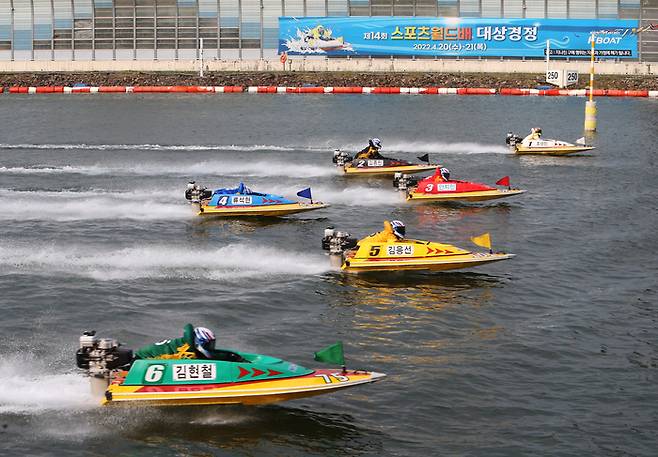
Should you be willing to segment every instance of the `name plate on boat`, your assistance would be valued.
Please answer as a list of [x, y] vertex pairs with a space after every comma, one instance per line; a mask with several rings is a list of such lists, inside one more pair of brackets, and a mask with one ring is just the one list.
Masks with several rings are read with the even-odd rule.
[[455, 191], [457, 190], [457, 186], [456, 183], [430, 183], [428, 184], [427, 184], [424, 191], [427, 192], [431, 192], [435, 190], [438, 192]]
[[232, 198], [232, 204], [235, 205], [251, 205], [252, 203], [252, 196], [235, 196], [233, 197]]
[[400, 244], [394, 245], [387, 245], [387, 252], [388, 256], [413, 256], [414, 249], [412, 245]]
[[367, 161], [367, 166], [370, 167], [380, 167], [384, 165], [384, 161], [380, 159], [379, 160], [375, 159], [372, 159]]
[[174, 381], [212, 380], [216, 380], [216, 365], [213, 363], [201, 363], [199, 364], [173, 364], [173, 370], [172, 377]]

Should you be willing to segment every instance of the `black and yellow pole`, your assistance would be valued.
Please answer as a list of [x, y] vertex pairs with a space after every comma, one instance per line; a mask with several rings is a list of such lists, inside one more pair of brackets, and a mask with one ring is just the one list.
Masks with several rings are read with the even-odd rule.
[[587, 132], [596, 132], [597, 127], [596, 113], [597, 115], [596, 103], [593, 99], [594, 83], [595, 46], [595, 34], [594, 31], [591, 35], [591, 55], [590, 72], [589, 95], [589, 99], [586, 103], [585, 112], [584, 130]]

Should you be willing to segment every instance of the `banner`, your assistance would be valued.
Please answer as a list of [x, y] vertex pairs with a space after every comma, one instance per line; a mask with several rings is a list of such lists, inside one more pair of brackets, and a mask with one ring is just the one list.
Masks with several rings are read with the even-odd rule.
[[481, 57], [545, 57], [546, 42], [550, 41], [550, 53], [552, 57], [589, 58], [591, 33], [595, 32], [595, 54], [600, 58], [637, 58], [637, 34], [633, 33], [638, 26], [638, 20], [527, 19], [446, 18], [430, 17], [392, 17], [384, 16], [368, 17], [279, 17], [279, 52], [294, 55], [361, 56], [438, 56]]

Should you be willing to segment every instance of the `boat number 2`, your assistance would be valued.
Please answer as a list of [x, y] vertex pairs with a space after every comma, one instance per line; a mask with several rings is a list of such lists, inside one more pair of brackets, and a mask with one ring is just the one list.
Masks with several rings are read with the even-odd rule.
[[145, 382], [155, 383], [160, 381], [163, 376], [165, 368], [164, 365], [150, 365], [147, 369], [144, 378]]
[[321, 377], [327, 385], [332, 383], [332, 381], [331, 377], [334, 377], [337, 381], [341, 382], [345, 382], [349, 381], [349, 377], [335, 373], [333, 373], [329, 375], [325, 374], [318, 374], [314, 376], [317, 377]]
[[223, 196], [218, 200], [217, 205], [218, 206], [222, 206], [226, 205], [228, 200], [228, 196]]

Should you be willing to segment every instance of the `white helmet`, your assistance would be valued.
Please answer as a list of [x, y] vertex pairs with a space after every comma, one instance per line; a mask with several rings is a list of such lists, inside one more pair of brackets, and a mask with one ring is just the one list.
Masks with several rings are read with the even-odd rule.
[[207, 328], [203, 327], [195, 327], [194, 330], [194, 343], [195, 349], [205, 356], [210, 359], [213, 357], [212, 352], [215, 348], [215, 344], [216, 340], [213, 332]]
[[380, 149], [382, 148], [382, 144], [380, 139], [378, 138], [373, 138], [369, 140], [370, 145], [378, 149]]
[[393, 232], [397, 238], [402, 239], [405, 237], [406, 232], [406, 228], [405, 224], [401, 221], [397, 220], [393, 220], [392, 222], [391, 220], [391, 226], [393, 230]]
[[439, 171], [440, 171], [441, 176], [445, 181], [449, 181], [450, 179], [450, 170], [444, 167], [441, 167]]

